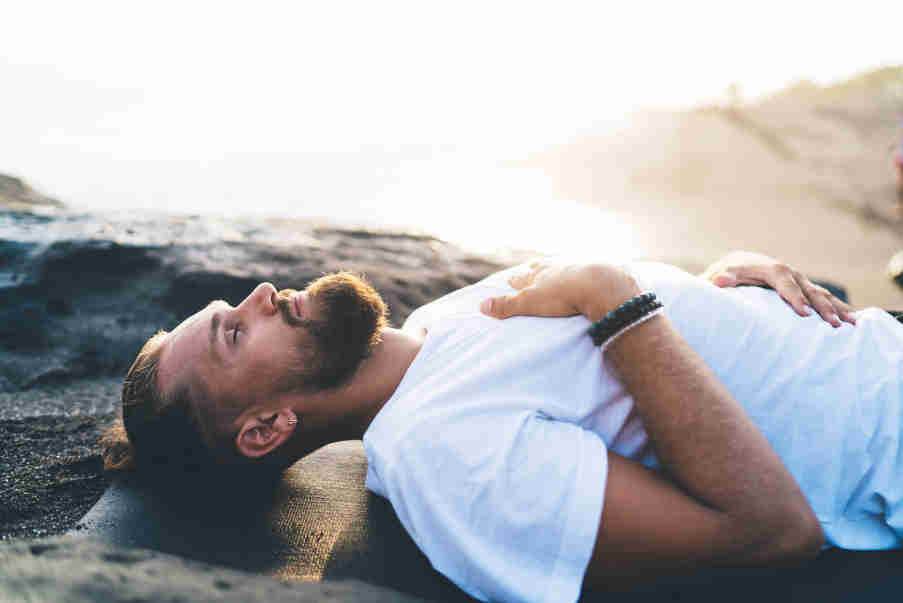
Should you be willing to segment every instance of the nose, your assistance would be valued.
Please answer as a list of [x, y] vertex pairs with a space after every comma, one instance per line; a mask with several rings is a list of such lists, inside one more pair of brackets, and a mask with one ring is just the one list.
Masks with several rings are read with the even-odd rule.
[[277, 294], [276, 288], [270, 282], [265, 282], [259, 284], [241, 303], [237, 309], [240, 312], [260, 312], [267, 315], [277, 312], [276, 298]]

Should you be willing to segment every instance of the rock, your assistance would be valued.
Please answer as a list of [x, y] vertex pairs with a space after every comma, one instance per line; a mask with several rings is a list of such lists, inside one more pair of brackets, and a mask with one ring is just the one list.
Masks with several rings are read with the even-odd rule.
[[[71, 530], [107, 487], [96, 440], [116, 415], [122, 376], [147, 338], [160, 328], [170, 329], [215, 298], [237, 303], [262, 280], [296, 288], [327, 271], [346, 269], [365, 273], [386, 299], [393, 323], [399, 326], [414, 308], [497, 270], [500, 265], [432, 237], [405, 233], [334, 229], [301, 221], [277, 220], [237, 221], [134, 213], [115, 215], [75, 214], [62, 209], [50, 214], [0, 210], [0, 540], [10, 541], [0, 546], [0, 601], [193, 601], [216, 600], [255, 601], [386, 601], [413, 600], [392, 591], [358, 583], [284, 584], [269, 578], [200, 564], [155, 552], [122, 549], [58, 538], [33, 542], [19, 538], [51, 537]], [[0, 179], [0, 195], [34, 196], [18, 179]]]
[[387, 589], [355, 581], [310, 583], [300, 582], [282, 582], [271, 578], [205, 564], [149, 550], [115, 547], [84, 539], [66, 537], [0, 545], [0, 601], [113, 603], [117, 602], [158, 601], [315, 602], [412, 602], [418, 599]]
[[27, 209], [37, 206], [64, 207], [61, 202], [37, 192], [19, 178], [0, 173], [0, 207], [5, 207], [11, 209]]
[[0, 273], [0, 372], [3, 390], [22, 389], [80, 379], [123, 374], [146, 339], [160, 328], [171, 328], [215, 298], [237, 303], [261, 281], [271, 281], [282, 287], [300, 287], [325, 272], [346, 269], [365, 273], [385, 298], [395, 324], [400, 324], [414, 308], [494, 271], [499, 265], [465, 252], [433, 237], [400, 233], [329, 229], [298, 221], [234, 222], [166, 216], [114, 217], [60, 213], [38, 219], [26, 212], [0, 212]]
[[[96, 502], [106, 485], [95, 441], [116, 414], [122, 377], [146, 339], [159, 329], [170, 329], [215, 298], [237, 303], [261, 281], [270, 281], [281, 287], [300, 287], [327, 271], [347, 269], [365, 273], [386, 298], [393, 324], [400, 325], [414, 308], [495, 271], [500, 265], [432, 237], [407, 233], [334, 229], [303, 221], [270, 219], [235, 221], [134, 212], [119, 214], [77, 214], [63, 209], [50, 214], [0, 210], [0, 443], [0, 530], [0, 539], [65, 533]], [[86, 421], [77, 431], [65, 428], [75, 418]]]

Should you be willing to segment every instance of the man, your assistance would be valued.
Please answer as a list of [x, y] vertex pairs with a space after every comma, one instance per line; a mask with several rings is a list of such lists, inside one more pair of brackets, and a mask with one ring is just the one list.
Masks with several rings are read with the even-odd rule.
[[[362, 438], [368, 455], [367, 487], [390, 500], [401, 521], [434, 566], [475, 597], [497, 600], [574, 600], [583, 585], [600, 586], [704, 566], [782, 564], [813, 556], [825, 542], [851, 548], [897, 547], [899, 491], [900, 374], [903, 328], [876, 308], [857, 313], [819, 287], [766, 257], [724, 259], [705, 274], [718, 285], [771, 284], [792, 304], [795, 314], [773, 293], [756, 288], [722, 289], [666, 265], [636, 264], [628, 267], [539, 265], [502, 272], [417, 310], [399, 331], [385, 326], [385, 305], [368, 285], [346, 274], [330, 275], [297, 292], [260, 285], [236, 308], [216, 301], [168, 334], [158, 334], [142, 349], [123, 386], [123, 418], [138, 463], [187, 455], [227, 462], [285, 465], [331, 441]], [[647, 288], [658, 293], [666, 310], [608, 342], [604, 355], [586, 334], [589, 325]], [[110, 465], [128, 463], [111, 453]]]

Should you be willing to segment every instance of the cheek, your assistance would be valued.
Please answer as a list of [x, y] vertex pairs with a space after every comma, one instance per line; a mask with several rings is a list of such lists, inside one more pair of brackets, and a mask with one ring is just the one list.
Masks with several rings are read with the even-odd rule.
[[248, 367], [248, 376], [253, 379], [269, 381], [280, 377], [288, 371], [298, 370], [310, 355], [310, 349], [309, 338], [299, 337], [300, 333], [282, 331], [280, 332], [270, 333], [268, 337], [262, 338], [259, 345], [252, 349], [245, 350], [251, 358]]

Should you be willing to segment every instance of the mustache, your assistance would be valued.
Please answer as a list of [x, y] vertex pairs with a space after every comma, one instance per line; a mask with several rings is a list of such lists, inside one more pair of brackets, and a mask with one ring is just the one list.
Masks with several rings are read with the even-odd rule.
[[281, 314], [284, 321], [290, 326], [298, 328], [316, 329], [320, 322], [308, 319], [300, 319], [294, 315], [292, 308], [292, 302], [291, 298], [297, 291], [293, 289], [282, 289], [277, 294], [276, 303], [277, 307]]
[[[335, 339], [343, 340], [344, 325], [334, 321], [330, 322], [329, 317], [320, 320], [308, 319], [300, 319], [295, 316], [291, 296], [298, 292], [293, 289], [284, 289], [277, 293], [276, 304], [285, 323], [293, 328], [304, 329], [316, 341], [323, 342]], [[314, 344], [310, 342], [301, 345], [302, 348], [311, 349]]]

